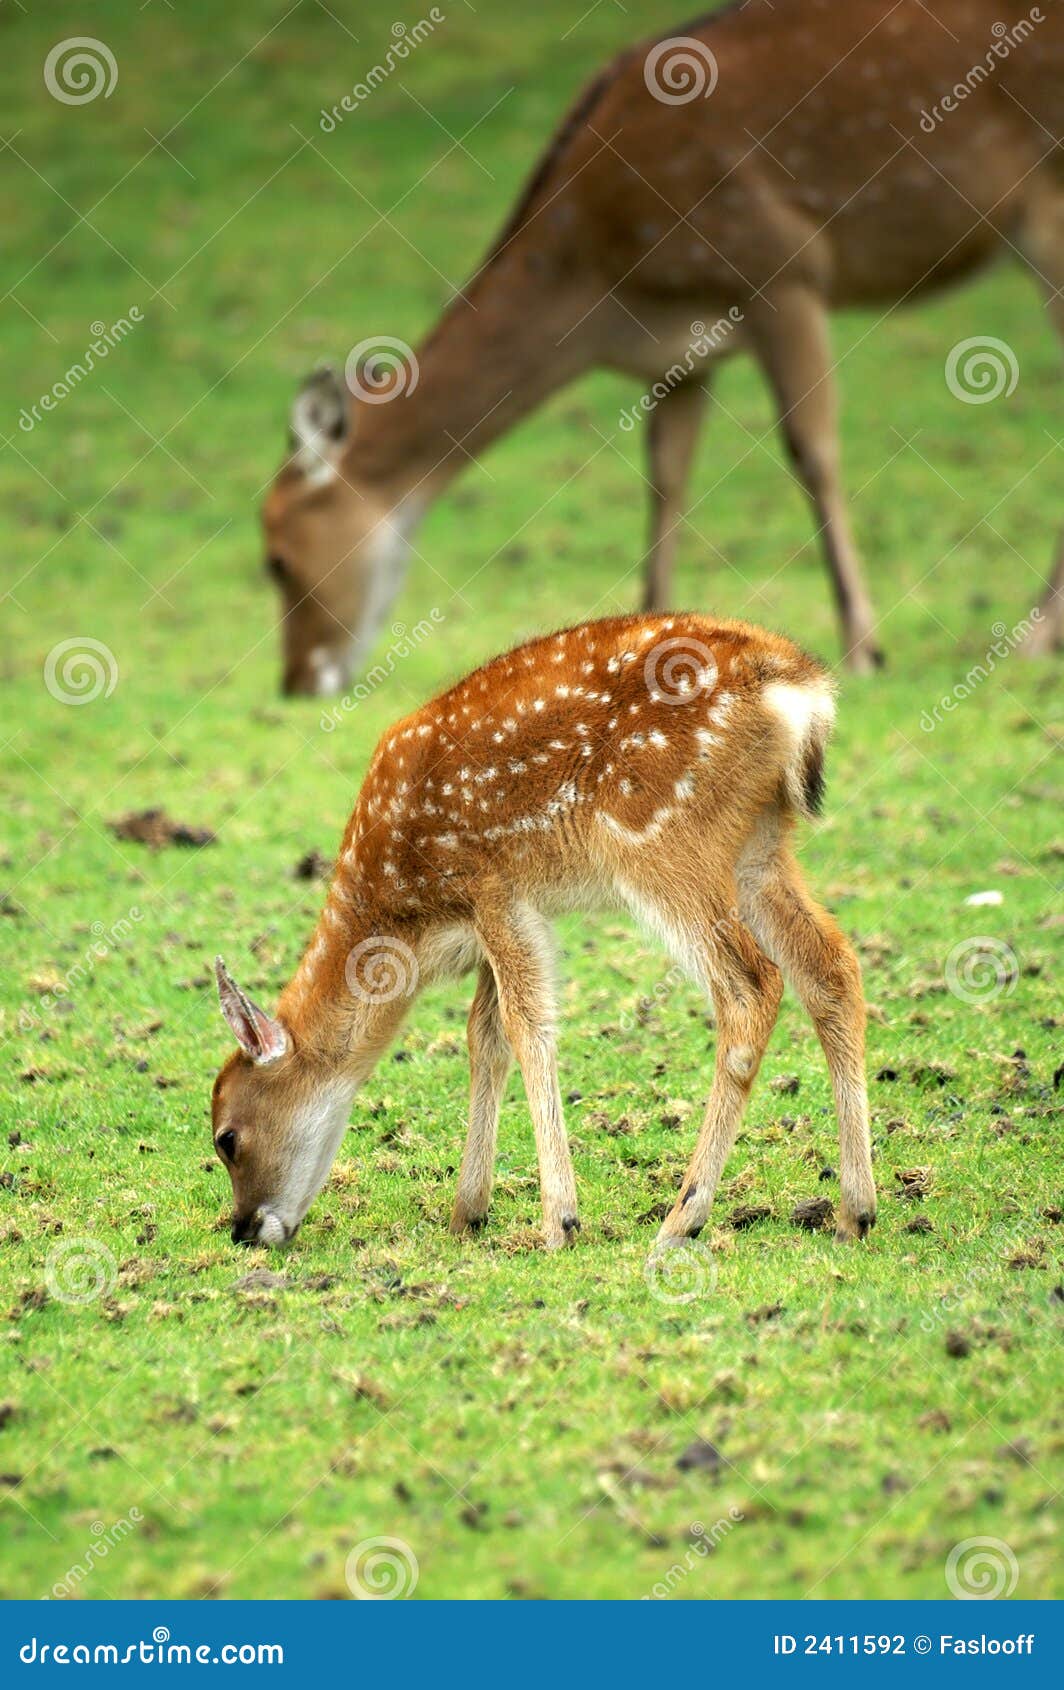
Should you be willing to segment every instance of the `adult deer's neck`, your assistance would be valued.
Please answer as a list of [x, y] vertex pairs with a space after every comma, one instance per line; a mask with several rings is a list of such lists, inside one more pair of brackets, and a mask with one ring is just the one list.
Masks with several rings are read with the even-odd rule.
[[536, 406], [595, 362], [591, 339], [597, 299], [592, 279], [551, 234], [549, 210], [512, 234], [453, 302], [416, 353], [416, 380], [385, 402], [357, 404], [348, 461], [353, 477], [372, 480], [397, 502], [409, 498], [414, 505], [428, 505], [460, 470]]

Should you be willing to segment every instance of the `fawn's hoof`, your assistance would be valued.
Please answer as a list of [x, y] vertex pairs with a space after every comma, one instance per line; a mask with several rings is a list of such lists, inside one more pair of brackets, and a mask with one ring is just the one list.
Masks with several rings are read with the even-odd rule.
[[459, 1236], [469, 1233], [475, 1233], [481, 1231], [487, 1223], [487, 1213], [469, 1213], [463, 1206], [455, 1205], [449, 1224], [449, 1231], [452, 1235]]
[[580, 1219], [574, 1214], [568, 1213], [563, 1215], [555, 1222], [545, 1223], [543, 1229], [544, 1244], [547, 1249], [554, 1250], [573, 1245], [581, 1229]]
[[850, 1242], [867, 1237], [876, 1222], [876, 1213], [874, 1207], [852, 1216], [840, 1215], [835, 1237], [837, 1242]]
[[697, 1184], [692, 1184], [683, 1191], [664, 1220], [655, 1241], [654, 1250], [680, 1245], [698, 1238], [708, 1217], [708, 1206]]

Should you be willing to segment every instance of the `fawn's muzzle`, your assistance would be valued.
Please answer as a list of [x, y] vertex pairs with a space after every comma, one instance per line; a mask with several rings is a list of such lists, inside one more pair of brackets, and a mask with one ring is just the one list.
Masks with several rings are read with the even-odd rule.
[[258, 1241], [259, 1227], [262, 1212], [256, 1211], [243, 1216], [234, 1215], [230, 1234], [232, 1242], [238, 1244], [251, 1244]]
[[260, 1207], [243, 1216], [234, 1215], [230, 1235], [233, 1242], [248, 1245], [258, 1243], [275, 1246], [287, 1243], [293, 1239], [299, 1230], [301, 1222], [288, 1223], [270, 1209]]

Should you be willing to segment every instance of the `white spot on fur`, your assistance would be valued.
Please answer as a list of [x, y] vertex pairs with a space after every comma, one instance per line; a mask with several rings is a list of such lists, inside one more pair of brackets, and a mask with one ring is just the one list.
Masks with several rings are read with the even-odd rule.
[[606, 812], [598, 812], [595, 819], [625, 844], [638, 847], [650, 843], [659, 836], [666, 823], [674, 813], [671, 806], [659, 808], [643, 829], [633, 830]]

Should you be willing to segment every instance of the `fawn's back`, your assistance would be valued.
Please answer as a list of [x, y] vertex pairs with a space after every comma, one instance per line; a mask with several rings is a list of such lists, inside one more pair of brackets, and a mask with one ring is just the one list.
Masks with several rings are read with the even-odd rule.
[[550, 905], [585, 901], [607, 888], [623, 861], [679, 848], [688, 832], [732, 861], [758, 810], [776, 800], [801, 810], [815, 805], [816, 774], [810, 769], [811, 788], [790, 781], [792, 760], [804, 754], [804, 735], [811, 724], [831, 722], [830, 684], [821, 668], [789, 641], [740, 623], [679, 615], [618, 618], [586, 625], [531, 642], [493, 661], [388, 731], [373, 757], [345, 838], [337, 874], [386, 911], [416, 921], [459, 916], [475, 905], [478, 886], [489, 876]]

